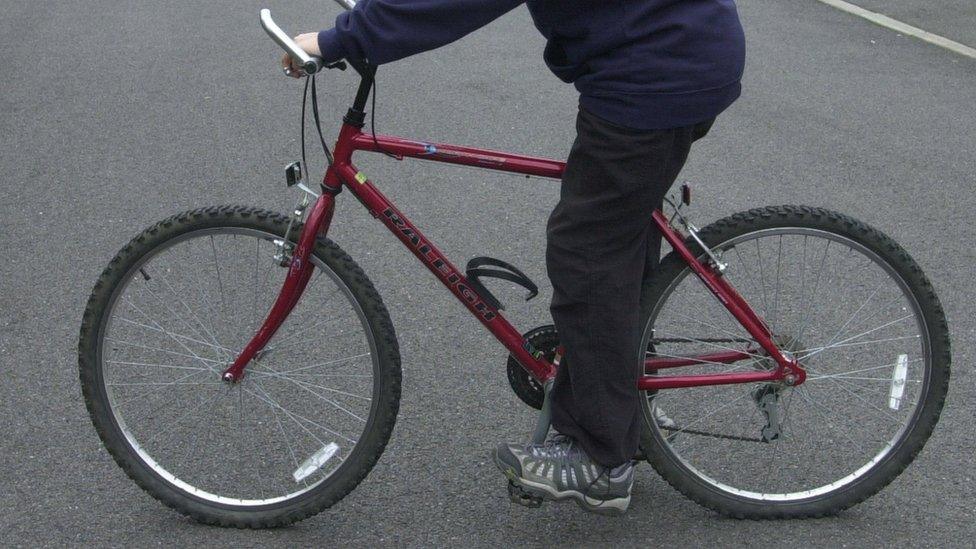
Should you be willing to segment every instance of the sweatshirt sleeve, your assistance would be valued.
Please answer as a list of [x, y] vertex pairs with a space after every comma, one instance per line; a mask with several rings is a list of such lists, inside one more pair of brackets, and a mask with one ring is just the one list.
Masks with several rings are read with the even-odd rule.
[[393, 61], [451, 43], [487, 24], [523, 3], [526, 0], [360, 0], [353, 10], [343, 12], [336, 19], [335, 27], [318, 33], [318, 42], [325, 62], [332, 62], [345, 58], [365, 59], [376, 65]]

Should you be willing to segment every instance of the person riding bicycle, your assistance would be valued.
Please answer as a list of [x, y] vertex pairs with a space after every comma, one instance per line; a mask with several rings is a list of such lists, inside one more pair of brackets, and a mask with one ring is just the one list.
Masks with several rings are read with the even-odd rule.
[[[642, 362], [635, 357], [639, 341], [639, 301], [641, 284], [659, 262], [661, 238], [651, 220], [686, 161], [692, 142], [706, 134], [717, 116], [739, 97], [744, 63], [744, 36], [733, 0], [578, 0], [530, 0], [525, 1], [536, 26], [547, 41], [543, 58], [556, 77], [574, 84], [580, 94], [575, 139], [567, 161], [559, 201], [548, 220], [546, 261], [553, 290], [551, 313], [565, 352], [551, 392], [553, 437], [544, 444], [501, 444], [493, 451], [496, 464], [523, 489], [548, 499], [572, 499], [590, 511], [622, 513], [629, 505], [643, 418], [636, 384]], [[333, 29], [298, 35], [295, 40], [306, 52], [330, 63], [344, 58], [363, 59], [376, 66], [451, 43], [520, 5], [525, 0], [360, 0], [353, 10], [339, 14]], [[287, 54], [281, 64], [295, 77], [301, 76], [300, 69]]]

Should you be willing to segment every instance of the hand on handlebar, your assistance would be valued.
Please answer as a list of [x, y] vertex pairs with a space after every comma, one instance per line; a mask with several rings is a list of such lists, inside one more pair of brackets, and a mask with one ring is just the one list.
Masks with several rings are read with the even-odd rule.
[[[295, 43], [310, 56], [317, 57], [321, 57], [321, 53], [318, 43], [318, 32], [302, 33], [294, 38]], [[294, 60], [291, 55], [286, 53], [281, 60], [282, 67], [286, 75], [297, 79], [305, 76], [300, 62]]]

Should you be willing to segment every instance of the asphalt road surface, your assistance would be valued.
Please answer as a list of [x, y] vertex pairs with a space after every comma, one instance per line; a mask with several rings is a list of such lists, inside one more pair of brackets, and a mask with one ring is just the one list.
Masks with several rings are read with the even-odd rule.
[[915, 2], [911, 0], [859, 0], [853, 3], [863, 8], [882, 14], [972, 47], [976, 44], [976, 25], [973, 24], [976, 19], [976, 4], [967, 0], [941, 0], [937, 2]]
[[[81, 401], [76, 364], [77, 334], [85, 301], [98, 274], [120, 246], [145, 226], [174, 212], [207, 204], [244, 203], [286, 210], [296, 197], [282, 185], [282, 166], [296, 157], [300, 84], [281, 76], [276, 48], [258, 27], [258, 8], [272, 7], [279, 22], [291, 32], [325, 27], [339, 10], [325, 1], [132, 2], [3, 2], [0, 23], [0, 397], [0, 544], [28, 546], [99, 545], [376, 545], [865, 546], [972, 546], [976, 537], [973, 458], [976, 447], [976, 385], [972, 382], [976, 321], [973, 279], [976, 198], [976, 61], [888, 31], [810, 0], [741, 1], [749, 55], [743, 95], [694, 151], [682, 178], [694, 183], [693, 216], [702, 225], [731, 212], [772, 203], [804, 203], [839, 209], [883, 229], [910, 251], [932, 279], [948, 313], [953, 339], [953, 378], [943, 420], [917, 461], [881, 494], [833, 519], [747, 523], [724, 519], [687, 501], [644, 466], [639, 471], [631, 512], [618, 520], [589, 515], [569, 504], [533, 510], [512, 506], [487, 451], [499, 441], [524, 438], [534, 418], [510, 391], [502, 369], [506, 353], [353, 199], [343, 194], [331, 236], [360, 262], [384, 296], [400, 336], [404, 376], [403, 402], [396, 430], [378, 466], [352, 494], [327, 512], [288, 528], [255, 532], [202, 527], [163, 507], [129, 481], [100, 445]], [[385, 67], [379, 73], [379, 131], [563, 158], [573, 138], [575, 92], [547, 72], [541, 59], [542, 42], [523, 7], [450, 47]], [[544, 282], [544, 219], [556, 201], [559, 184], [371, 157], [360, 165], [456, 263], [481, 253], [513, 260], [537, 281]], [[329, 73], [322, 87], [326, 127], [331, 132], [352, 96], [353, 75]], [[548, 283], [541, 298], [526, 304], [508, 298], [511, 319], [525, 329], [547, 322]], [[948, 37], [973, 45], [971, 19]], [[910, 23], [939, 33], [922, 13]]]

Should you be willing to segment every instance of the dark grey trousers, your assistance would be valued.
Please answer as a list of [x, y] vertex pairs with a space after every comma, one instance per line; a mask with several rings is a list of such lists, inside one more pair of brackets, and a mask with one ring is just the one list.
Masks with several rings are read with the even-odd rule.
[[639, 325], [639, 302], [642, 280], [655, 268], [660, 258], [661, 236], [650, 220], [653, 209], [659, 208], [685, 162], [692, 142], [707, 133], [713, 119], [694, 126], [662, 130], [636, 130], [614, 125], [581, 109], [577, 119], [577, 136], [570, 153], [562, 182], [560, 199], [547, 224], [547, 270], [554, 289], [551, 311], [565, 354], [552, 389], [552, 427], [574, 438], [595, 461], [606, 466], [616, 466], [636, 456], [643, 419], [636, 384], [641, 367], [637, 351], [642, 329]]

